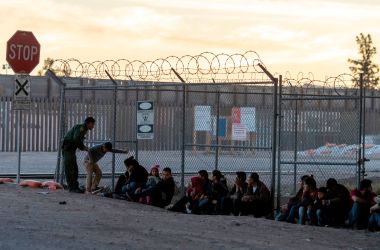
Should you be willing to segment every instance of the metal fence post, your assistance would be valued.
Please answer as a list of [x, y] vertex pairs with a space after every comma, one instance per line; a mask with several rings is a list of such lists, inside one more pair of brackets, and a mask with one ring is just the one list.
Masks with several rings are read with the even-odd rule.
[[22, 119], [22, 112], [23, 111], [19, 110], [17, 112], [17, 130], [16, 134], [17, 134], [16, 140], [17, 146], [18, 160], [17, 177], [17, 183], [20, 183], [21, 162], [21, 143], [22, 137], [21, 133]]
[[294, 142], [293, 159], [294, 163], [293, 184], [293, 194], [296, 194], [297, 190], [297, 163], [298, 157], [297, 153], [298, 149], [298, 101], [296, 98], [296, 103], [294, 121]]
[[[106, 69], [105, 71], [107, 75], [110, 79], [114, 85], [114, 91], [113, 96], [114, 100], [113, 105], [113, 135], [112, 143], [115, 148], [116, 140], [116, 132], [117, 126], [116, 127], [117, 116], [117, 83], [112, 77]], [[114, 191], [115, 183], [115, 153], [112, 153], [112, 181], [112, 191]]]
[[278, 124], [278, 145], [277, 164], [277, 205], [276, 210], [279, 211], [281, 200], [281, 139], [282, 119], [282, 77], [280, 74], [279, 79], [279, 92], [278, 111], [279, 115]]
[[216, 141], [215, 158], [215, 167], [216, 171], [218, 169], [219, 153], [219, 127], [220, 109], [220, 92], [218, 89], [217, 94], [217, 106], [216, 123]]
[[62, 165], [62, 160], [61, 162], [62, 155], [62, 151], [61, 147], [63, 142], [64, 137], [65, 125], [65, 90], [66, 84], [60, 79], [56, 76], [54, 72], [49, 69], [48, 69], [46, 73], [46, 75], [52, 78], [56, 83], [60, 85], [60, 106], [59, 113], [60, 111], [59, 122], [59, 129], [58, 133], [60, 138], [58, 148], [57, 162], [55, 174], [56, 174], [56, 181], [62, 184], [63, 184], [64, 168], [60, 166]]
[[363, 116], [363, 74], [360, 74], [360, 78], [359, 87], [360, 88], [359, 95], [359, 131], [358, 146], [359, 144], [358, 153], [357, 172], [357, 186], [358, 190], [360, 188], [361, 176], [361, 169], [363, 160], [362, 157], [362, 151], [364, 147], [364, 146], [362, 142], [362, 128], [363, 122], [362, 124]]
[[186, 118], [186, 87], [184, 79], [172, 68], [171, 69], [177, 77], [182, 83], [182, 131], [182, 145], [181, 164], [181, 192], [183, 193], [185, 190], [185, 142], [186, 136], [185, 138]]
[[273, 209], [274, 207], [274, 202], [276, 174], [275, 171], [276, 171], [276, 167], [277, 139], [277, 118], [278, 114], [277, 105], [278, 98], [277, 94], [278, 88], [278, 79], [276, 78], [274, 79], [273, 98], [273, 115], [272, 136], [272, 168], [271, 189], [271, 204]]

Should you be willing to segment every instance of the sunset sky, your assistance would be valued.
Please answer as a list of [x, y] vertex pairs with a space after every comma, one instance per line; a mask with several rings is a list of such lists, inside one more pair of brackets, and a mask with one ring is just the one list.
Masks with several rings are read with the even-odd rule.
[[[76, 58], [82, 61], [89, 61], [125, 58], [131, 60], [151, 60], [172, 55], [180, 56], [188, 54], [194, 55], [205, 51], [231, 53], [243, 53], [248, 50], [256, 51], [270, 71], [284, 74], [289, 70], [294, 77], [300, 72], [312, 72], [316, 78], [322, 79], [326, 76], [334, 76], [348, 71], [347, 57], [358, 58], [355, 38], [360, 32], [371, 33], [375, 46], [380, 47], [380, 0], [374, 0], [199, 0], [90, 0], [0, 0], [0, 18], [1, 24], [0, 39], [1, 64], [5, 63], [6, 42], [16, 30], [27, 30], [33, 32], [41, 44], [41, 68], [43, 59], [47, 57], [60, 58]], [[375, 57], [375, 63], [380, 63], [380, 54]]]

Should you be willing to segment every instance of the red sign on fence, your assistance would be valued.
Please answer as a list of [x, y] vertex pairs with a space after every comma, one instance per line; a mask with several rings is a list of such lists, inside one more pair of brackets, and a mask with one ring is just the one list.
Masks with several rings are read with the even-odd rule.
[[9, 64], [15, 73], [20, 74], [28, 74], [38, 65], [40, 57], [40, 45], [35, 37], [32, 32], [26, 31], [18, 31], [8, 40], [7, 44], [6, 59]]

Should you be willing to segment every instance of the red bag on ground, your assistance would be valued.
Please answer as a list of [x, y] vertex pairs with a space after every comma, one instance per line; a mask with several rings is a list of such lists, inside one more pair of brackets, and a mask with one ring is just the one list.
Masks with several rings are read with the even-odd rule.
[[5, 183], [12, 183], [15, 181], [13, 179], [9, 178], [0, 178], [0, 184]]
[[40, 188], [42, 185], [43, 184], [39, 181], [31, 180], [26, 180], [22, 181], [19, 185], [25, 187]]
[[46, 181], [42, 183], [42, 187], [47, 187], [47, 188], [52, 190], [63, 189], [63, 186], [59, 183], [52, 181]]

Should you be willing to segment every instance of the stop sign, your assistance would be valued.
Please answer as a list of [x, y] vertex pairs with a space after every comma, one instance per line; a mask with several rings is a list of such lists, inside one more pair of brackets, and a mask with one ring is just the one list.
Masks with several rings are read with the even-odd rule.
[[40, 45], [35, 37], [32, 32], [26, 31], [18, 31], [7, 41], [6, 59], [9, 64], [15, 73], [22, 74], [28, 74], [38, 65], [40, 56]]

